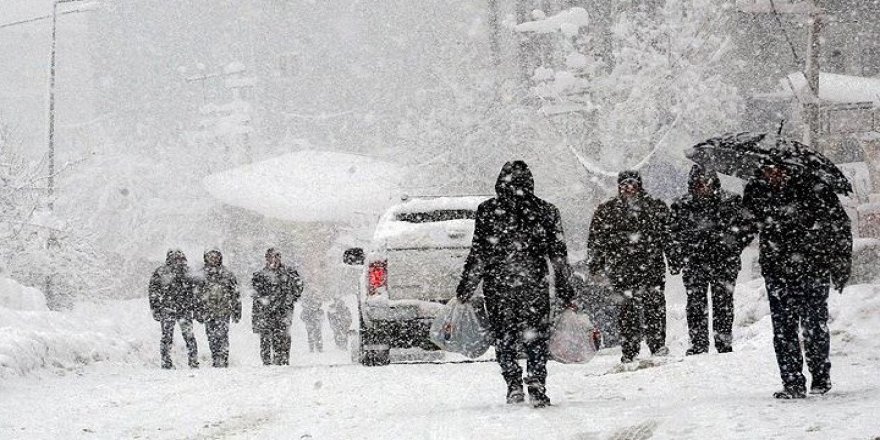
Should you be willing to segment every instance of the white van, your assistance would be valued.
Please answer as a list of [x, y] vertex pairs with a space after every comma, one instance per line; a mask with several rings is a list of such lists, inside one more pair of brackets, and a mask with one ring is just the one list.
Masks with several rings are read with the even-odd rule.
[[358, 296], [360, 323], [360, 337], [354, 355], [362, 364], [370, 366], [389, 364], [390, 349], [418, 347], [428, 350], [438, 350], [427, 338], [430, 324], [448, 300], [454, 297], [472, 240], [477, 206], [491, 196], [460, 196], [456, 197], [418, 197], [405, 200], [389, 209], [378, 222], [370, 248], [365, 251], [359, 248], [347, 249], [344, 258], [345, 264], [363, 265]]

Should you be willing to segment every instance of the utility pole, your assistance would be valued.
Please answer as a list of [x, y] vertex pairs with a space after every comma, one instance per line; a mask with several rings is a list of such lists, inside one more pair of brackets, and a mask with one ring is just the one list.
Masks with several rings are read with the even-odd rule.
[[820, 0], [814, 0], [809, 16], [809, 33], [805, 74], [810, 94], [809, 99], [804, 100], [803, 106], [804, 122], [803, 143], [821, 151], [817, 143], [819, 135], [820, 123], [820, 71], [821, 37], [823, 26], [823, 9]]

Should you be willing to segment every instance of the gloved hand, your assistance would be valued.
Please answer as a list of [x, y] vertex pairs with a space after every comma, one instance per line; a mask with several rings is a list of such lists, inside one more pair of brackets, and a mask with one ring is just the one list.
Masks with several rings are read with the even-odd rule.
[[577, 303], [573, 301], [570, 301], [565, 304], [565, 309], [568, 309], [576, 312], [579, 311], [579, 307]]
[[466, 304], [466, 303], [470, 302], [471, 298], [470, 296], [459, 295], [457, 298], [458, 302], [462, 304]]
[[679, 275], [681, 272], [681, 267], [676, 265], [670, 265], [669, 270], [671, 275]]
[[155, 321], [161, 322], [161, 313], [157, 310], [152, 310], [152, 316]]
[[233, 323], [237, 323], [240, 321], [241, 317], [241, 313], [239, 312], [233, 314], [232, 319]]
[[835, 290], [837, 290], [839, 293], [843, 293], [843, 291], [846, 286], [848, 279], [843, 277], [832, 277], [832, 284]]

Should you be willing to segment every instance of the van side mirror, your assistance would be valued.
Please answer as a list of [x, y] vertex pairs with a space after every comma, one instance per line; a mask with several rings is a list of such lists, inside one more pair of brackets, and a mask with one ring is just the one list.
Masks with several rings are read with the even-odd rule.
[[364, 252], [362, 248], [351, 248], [344, 251], [343, 258], [343, 262], [348, 265], [360, 265], [364, 264], [365, 257]]

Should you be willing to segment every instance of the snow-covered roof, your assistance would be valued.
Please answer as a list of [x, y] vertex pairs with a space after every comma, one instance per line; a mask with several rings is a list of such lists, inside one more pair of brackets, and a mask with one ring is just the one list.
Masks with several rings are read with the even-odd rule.
[[254, 211], [265, 216], [282, 220], [301, 222], [345, 222], [380, 215], [390, 204], [400, 185], [405, 170], [399, 165], [374, 159], [366, 156], [339, 152], [306, 150], [295, 152], [208, 176], [203, 180], [203, 184], [210, 194], [226, 204]]
[[[837, 103], [871, 102], [880, 106], [880, 78], [875, 78], [852, 76], [828, 73], [821, 73], [819, 80], [819, 96], [822, 101]], [[795, 95], [800, 96], [808, 96], [808, 82], [803, 73], [797, 72], [788, 75], [786, 79], [780, 81], [781, 89], [779, 95], [789, 97]]]

